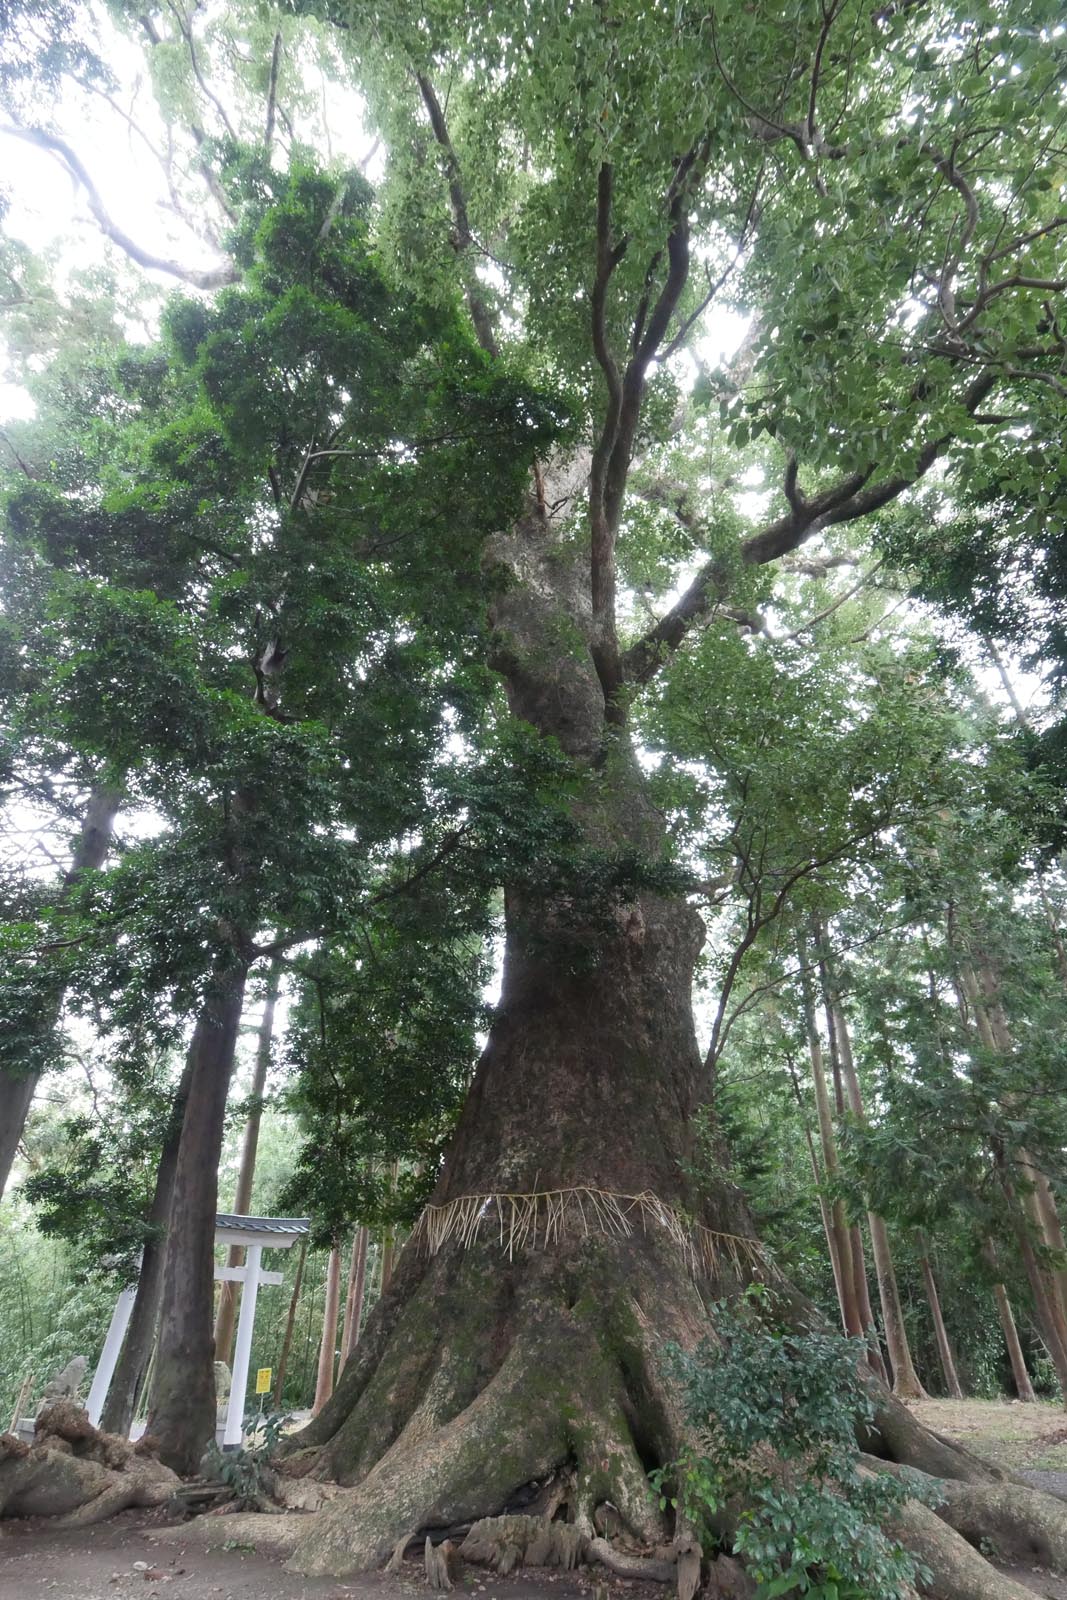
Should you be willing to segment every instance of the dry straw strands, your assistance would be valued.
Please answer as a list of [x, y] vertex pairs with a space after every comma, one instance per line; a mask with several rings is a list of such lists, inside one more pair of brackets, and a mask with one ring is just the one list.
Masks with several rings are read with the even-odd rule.
[[426, 1205], [411, 1234], [412, 1243], [434, 1255], [447, 1243], [455, 1240], [463, 1249], [471, 1246], [485, 1233], [495, 1234], [510, 1260], [517, 1250], [551, 1246], [573, 1229], [628, 1238], [636, 1231], [660, 1230], [683, 1253], [692, 1272], [711, 1276], [727, 1263], [737, 1272], [744, 1265], [768, 1269], [767, 1257], [756, 1238], [711, 1230], [687, 1219], [648, 1190], [635, 1194], [624, 1194], [586, 1186], [527, 1193], [495, 1193], [462, 1195], [442, 1206]]

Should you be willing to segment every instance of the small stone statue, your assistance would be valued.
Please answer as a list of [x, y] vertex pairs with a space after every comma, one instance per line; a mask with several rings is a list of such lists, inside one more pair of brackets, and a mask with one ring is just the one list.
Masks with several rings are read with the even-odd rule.
[[79, 1355], [72, 1358], [65, 1367], [47, 1382], [37, 1409], [37, 1415], [46, 1406], [60, 1399], [68, 1399], [78, 1402], [78, 1392], [84, 1380], [87, 1368], [87, 1360], [85, 1356]]
[[221, 1361], [214, 1361], [214, 1375], [217, 1407], [222, 1408], [228, 1403], [232, 1382], [232, 1377], [230, 1369], [226, 1363]]

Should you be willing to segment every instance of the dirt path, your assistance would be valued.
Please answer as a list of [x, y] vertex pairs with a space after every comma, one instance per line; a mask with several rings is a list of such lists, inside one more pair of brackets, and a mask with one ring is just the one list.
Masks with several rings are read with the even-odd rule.
[[[62, 1532], [49, 1528], [46, 1518], [0, 1523], [0, 1600], [176, 1600], [406, 1600], [414, 1595], [424, 1600], [430, 1595], [418, 1564], [397, 1578], [371, 1573], [354, 1580], [302, 1578], [285, 1572], [279, 1560], [246, 1547], [208, 1551], [198, 1546], [150, 1540], [147, 1533], [158, 1521], [158, 1513], [126, 1512], [100, 1527]], [[592, 1600], [594, 1587], [606, 1589], [610, 1600], [632, 1600], [663, 1600], [665, 1589], [615, 1580], [608, 1584], [602, 1567], [570, 1574], [536, 1572], [502, 1580], [472, 1567], [457, 1591], [477, 1600]]]

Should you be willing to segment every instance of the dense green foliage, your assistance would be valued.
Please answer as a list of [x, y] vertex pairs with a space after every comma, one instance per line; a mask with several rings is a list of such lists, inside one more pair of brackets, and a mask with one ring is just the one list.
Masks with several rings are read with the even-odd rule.
[[804, 1594], [812, 1600], [899, 1600], [929, 1574], [882, 1530], [915, 1485], [870, 1474], [860, 1468], [855, 1432], [873, 1417], [873, 1403], [862, 1376], [862, 1344], [818, 1332], [799, 1334], [776, 1326], [772, 1307], [752, 1296], [738, 1311], [721, 1302], [714, 1309], [716, 1336], [690, 1355], [675, 1348], [670, 1354], [699, 1443], [691, 1454], [661, 1475], [661, 1481], [676, 1481], [674, 1500], [705, 1542], [714, 1541], [718, 1516], [735, 1501], [745, 1505], [731, 1548], [743, 1555], [761, 1600]]

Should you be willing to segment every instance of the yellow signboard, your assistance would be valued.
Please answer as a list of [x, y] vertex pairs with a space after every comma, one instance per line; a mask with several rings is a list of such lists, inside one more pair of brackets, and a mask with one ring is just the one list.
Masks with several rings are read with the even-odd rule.
[[257, 1370], [255, 1394], [265, 1394], [270, 1391], [272, 1375], [272, 1368], [261, 1368]]

